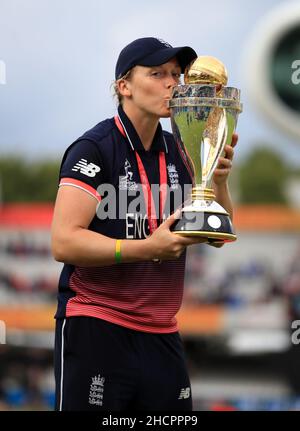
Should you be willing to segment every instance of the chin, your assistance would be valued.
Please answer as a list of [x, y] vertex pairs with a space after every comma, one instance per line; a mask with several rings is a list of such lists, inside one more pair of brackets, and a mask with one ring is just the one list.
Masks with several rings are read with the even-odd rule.
[[160, 116], [160, 118], [169, 118], [170, 116], [170, 112], [168, 109], [167, 111], [163, 111]]

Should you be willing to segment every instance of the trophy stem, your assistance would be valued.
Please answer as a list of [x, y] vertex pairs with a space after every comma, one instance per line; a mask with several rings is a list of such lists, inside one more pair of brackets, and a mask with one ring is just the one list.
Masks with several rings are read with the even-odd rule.
[[191, 193], [191, 197], [192, 201], [199, 200], [211, 201], [215, 200], [216, 197], [214, 193], [213, 189], [208, 188], [204, 188], [200, 186], [195, 186], [197, 187], [193, 187]]

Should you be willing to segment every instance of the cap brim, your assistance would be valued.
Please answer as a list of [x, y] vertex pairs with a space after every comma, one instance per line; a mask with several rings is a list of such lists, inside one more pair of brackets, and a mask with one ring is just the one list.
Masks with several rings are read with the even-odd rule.
[[161, 65], [167, 62], [174, 57], [176, 57], [181, 68], [182, 73], [183, 73], [187, 65], [193, 60], [197, 57], [197, 53], [193, 49], [189, 47], [181, 47], [175, 48], [169, 47], [171, 48], [167, 48], [157, 51], [150, 55], [145, 57], [137, 63], [142, 66], [148, 66], [148, 67]]

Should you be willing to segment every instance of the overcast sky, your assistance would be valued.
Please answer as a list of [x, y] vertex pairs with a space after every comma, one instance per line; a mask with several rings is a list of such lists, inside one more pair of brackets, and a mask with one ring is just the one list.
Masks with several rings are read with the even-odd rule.
[[[250, 4], [239, 0], [224, 0], [187, 2], [175, 0], [130, 1], [72, 0], [0, 0], [0, 60], [6, 65], [6, 85], [0, 84], [0, 153], [20, 153], [28, 158], [45, 157], [61, 158], [66, 147], [86, 130], [105, 118], [112, 116], [116, 108], [110, 88], [114, 75], [115, 62], [120, 51], [130, 41], [139, 37], [152, 36], [162, 38], [175, 46], [188, 45], [193, 47], [199, 55], [213, 55], [223, 61], [228, 69], [230, 85], [241, 88], [244, 110], [239, 119], [237, 128], [240, 138], [237, 159], [241, 159], [259, 142], [266, 142], [294, 163], [300, 163], [300, 144], [276, 130], [249, 102], [247, 94], [247, 83], [244, 78], [242, 59], [246, 57], [245, 46], [262, 18], [285, 0], [252, 0]], [[168, 119], [162, 122], [166, 129], [170, 129]]]

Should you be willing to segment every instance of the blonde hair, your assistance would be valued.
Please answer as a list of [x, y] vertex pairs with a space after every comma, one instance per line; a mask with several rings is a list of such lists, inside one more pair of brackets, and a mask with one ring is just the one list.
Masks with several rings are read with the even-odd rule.
[[127, 71], [125, 75], [124, 75], [120, 78], [112, 82], [111, 86], [113, 94], [113, 97], [117, 99], [118, 104], [122, 105], [123, 100], [123, 96], [121, 95], [119, 91], [118, 84], [121, 80], [129, 80], [131, 77], [132, 72], [133, 68]]

